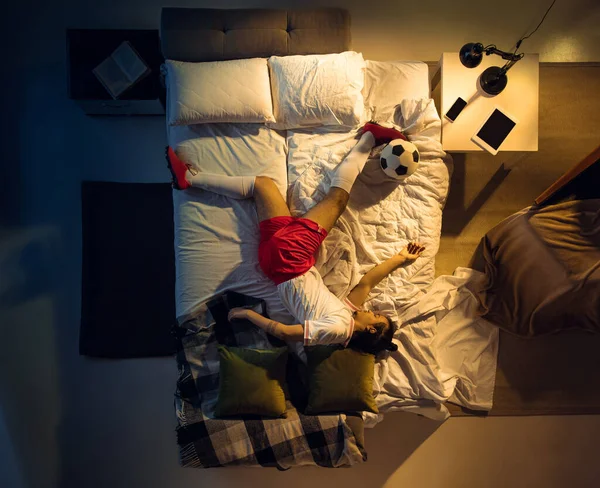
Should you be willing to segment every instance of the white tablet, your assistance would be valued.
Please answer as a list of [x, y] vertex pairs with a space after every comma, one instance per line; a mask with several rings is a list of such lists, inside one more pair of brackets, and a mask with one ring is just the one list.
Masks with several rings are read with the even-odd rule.
[[497, 154], [501, 145], [517, 123], [517, 119], [508, 115], [496, 107], [491, 114], [472, 137], [471, 140], [485, 150], [494, 155]]

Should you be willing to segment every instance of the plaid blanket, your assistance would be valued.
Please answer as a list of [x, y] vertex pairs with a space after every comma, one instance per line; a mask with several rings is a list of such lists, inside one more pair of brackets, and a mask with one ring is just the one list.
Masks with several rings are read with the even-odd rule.
[[232, 419], [214, 419], [214, 408], [217, 400], [219, 380], [219, 359], [216, 344], [266, 349], [282, 345], [276, 339], [268, 337], [263, 331], [249, 323], [230, 324], [227, 320], [228, 309], [238, 306], [250, 307], [265, 315], [265, 302], [229, 292], [202, 305], [195, 317], [174, 329], [178, 345], [177, 359], [179, 372], [175, 403], [178, 422], [177, 441], [180, 448], [181, 466], [203, 468], [238, 465], [268, 466], [283, 469], [301, 465], [316, 465], [324, 467], [338, 467], [366, 461], [366, 453], [356, 438], [362, 438], [362, 433], [356, 435], [349, 425], [350, 418], [343, 414], [333, 415], [307, 416], [296, 410], [293, 393], [288, 401], [287, 417], [275, 419], [248, 416]]

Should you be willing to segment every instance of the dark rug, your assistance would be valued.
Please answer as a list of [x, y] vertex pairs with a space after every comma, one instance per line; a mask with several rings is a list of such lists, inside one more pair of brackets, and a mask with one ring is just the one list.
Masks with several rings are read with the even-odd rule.
[[170, 331], [175, 323], [175, 267], [173, 241], [174, 237], [172, 191], [169, 183], [154, 184], [95, 182], [82, 182], [82, 300], [80, 342], [80, 355], [107, 358], [128, 358], [172, 355], [175, 351], [175, 341]]

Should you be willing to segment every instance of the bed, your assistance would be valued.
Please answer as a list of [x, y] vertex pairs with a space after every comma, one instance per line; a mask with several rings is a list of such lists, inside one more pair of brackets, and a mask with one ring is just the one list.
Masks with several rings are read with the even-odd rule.
[[[451, 300], [431, 293], [434, 276], [434, 261], [440, 241], [442, 211], [448, 191], [452, 160], [440, 148], [440, 119], [429, 95], [428, 65], [420, 62], [388, 62], [366, 61], [363, 118], [399, 126], [421, 152], [420, 170], [402, 183], [385, 181], [376, 160], [370, 160], [354, 187], [348, 208], [323, 244], [316, 265], [331, 291], [342, 298], [371, 266], [399, 251], [410, 239], [422, 242], [428, 248], [422, 258], [383, 281], [373, 292], [368, 305], [381, 309], [405, 324], [394, 337], [399, 349], [376, 363], [374, 394], [380, 411], [407, 410], [441, 420], [449, 415], [443, 403], [449, 399], [470, 408], [491, 409], [498, 332], [483, 321], [475, 324], [452, 320], [439, 327], [454, 305], [469, 301], [470, 292], [449, 279]], [[177, 320], [184, 327], [205, 313], [208, 299], [229, 290], [265, 300], [270, 317], [287, 324], [295, 322], [279, 300], [275, 286], [258, 270], [258, 223], [253, 201], [233, 200], [203, 191], [173, 191], [175, 232]], [[186, 160], [204, 171], [232, 175], [270, 175], [296, 215], [303, 213], [324, 196], [332, 171], [354, 144], [358, 129], [323, 128], [276, 130], [260, 124], [199, 124], [193, 125], [167, 126], [169, 144]], [[163, 8], [161, 38], [164, 58], [190, 62], [198, 62], [298, 54], [337, 53], [350, 49], [350, 29], [348, 12], [338, 9], [295, 11], [265, 10], [224, 10]], [[349, 426], [345, 415], [335, 420], [344, 425], [345, 443], [363, 427]], [[356, 455], [336, 458], [334, 466], [359, 463], [365, 458], [355, 449]], [[384, 415], [362, 414], [365, 426], [374, 426]], [[420, 303], [429, 295], [427, 308]], [[178, 412], [181, 421], [181, 403]]]

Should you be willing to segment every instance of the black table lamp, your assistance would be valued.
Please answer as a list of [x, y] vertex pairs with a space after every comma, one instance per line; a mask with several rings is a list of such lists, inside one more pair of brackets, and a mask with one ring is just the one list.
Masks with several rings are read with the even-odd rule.
[[503, 59], [507, 61], [503, 67], [492, 66], [483, 71], [480, 77], [480, 85], [483, 91], [491, 95], [497, 95], [503, 91], [507, 84], [508, 80], [506, 73], [516, 62], [523, 58], [524, 53], [516, 54], [523, 41], [532, 36], [540, 27], [548, 14], [556, 2], [556, 0], [552, 0], [540, 22], [532, 32], [520, 38], [515, 45], [515, 49], [512, 53], [499, 50], [492, 44], [484, 47], [482, 43], [467, 43], [461, 49], [459, 55], [461, 63], [468, 68], [475, 68], [481, 63], [484, 52], [486, 56], [492, 54], [500, 55]]
[[503, 67], [493, 66], [484, 70], [480, 76], [480, 85], [483, 91], [491, 95], [497, 95], [503, 91], [507, 84], [508, 80], [506, 73], [516, 62], [523, 58], [524, 53], [516, 54], [516, 50], [512, 53], [502, 51], [497, 49], [495, 45], [489, 45], [484, 47], [482, 43], [467, 43], [461, 49], [459, 55], [460, 60], [463, 65], [468, 68], [474, 68], [480, 65], [483, 58], [483, 54], [488, 55], [493, 54], [500, 55], [503, 59], [507, 61]]

